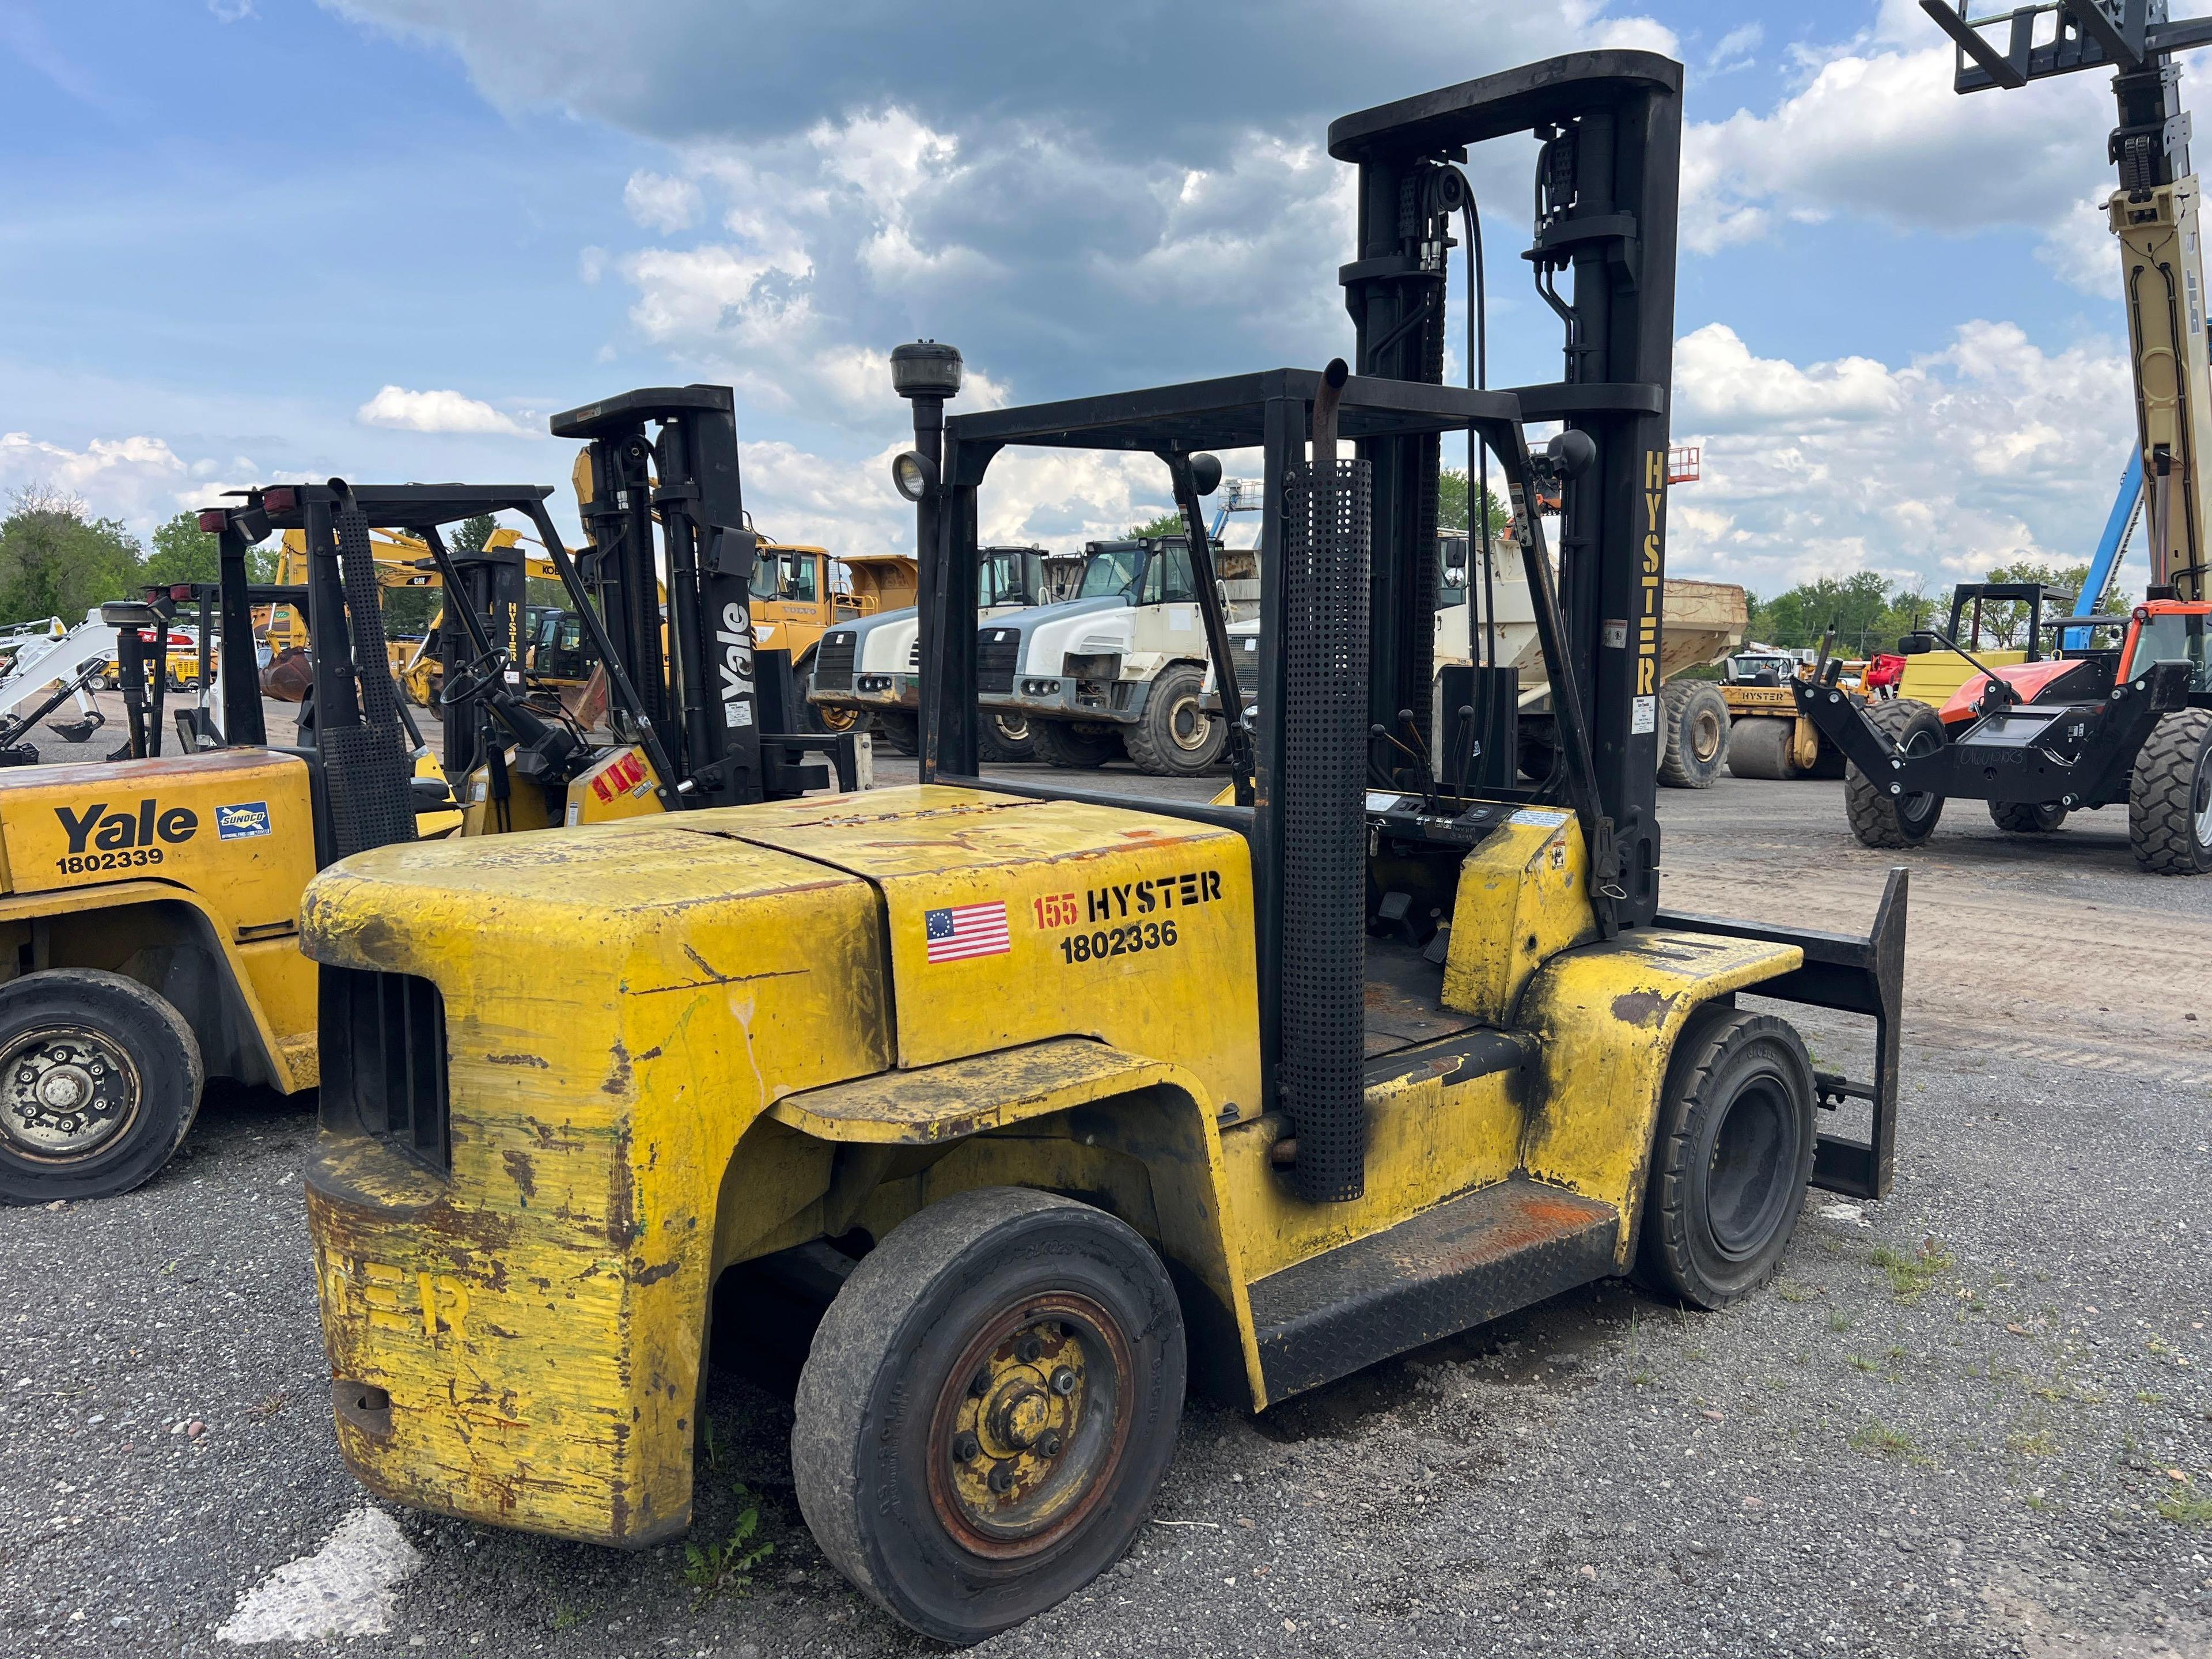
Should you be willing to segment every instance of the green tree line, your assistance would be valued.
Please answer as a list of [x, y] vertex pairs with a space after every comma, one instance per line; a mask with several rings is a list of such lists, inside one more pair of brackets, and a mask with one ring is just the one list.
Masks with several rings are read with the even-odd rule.
[[[1863, 571], [1846, 578], [1824, 577], [1766, 599], [1751, 595], [1750, 639], [1782, 647], [1816, 647], [1829, 626], [1836, 627], [1838, 649], [1853, 657], [1895, 649], [1900, 635], [1920, 629], [1948, 630], [1954, 589], [1893, 583], [1878, 572]], [[2043, 583], [2069, 594], [2077, 593], [2089, 574], [2087, 563], [2061, 567], [2031, 560], [2019, 560], [1989, 569], [1984, 580], [1991, 582]], [[2027, 605], [2015, 602], [1985, 603], [1982, 608], [1980, 637], [1984, 648], [2025, 649], [2030, 618]], [[2095, 609], [2108, 615], [2124, 605], [2117, 583], [2107, 588]], [[1961, 629], [1972, 629], [1974, 617], [1970, 605]]]
[[[13, 491], [9, 513], [0, 520], [0, 625], [57, 617], [73, 626], [100, 603], [138, 595], [149, 587], [217, 582], [221, 575], [218, 538], [199, 530], [196, 513], [180, 512], [153, 530], [148, 547], [117, 519], [92, 517], [82, 499], [48, 486], [33, 484]], [[439, 589], [386, 589], [386, 625], [393, 635], [418, 635], [425, 629], [443, 603]], [[486, 515], [454, 525], [447, 533], [447, 546], [457, 553], [483, 548], [496, 522]], [[248, 552], [248, 580], [264, 585], [276, 580], [281, 544], [274, 535]], [[559, 584], [531, 579], [527, 598], [531, 604], [566, 605]]]
[[[13, 491], [9, 511], [0, 520], [0, 624], [32, 621], [56, 615], [72, 626], [103, 602], [134, 596], [149, 586], [215, 581], [220, 574], [216, 537], [199, 531], [195, 514], [181, 512], [154, 530], [149, 549], [116, 519], [92, 517], [82, 499], [48, 486], [33, 484]], [[273, 580], [277, 544], [272, 540], [249, 556], [252, 580]]]

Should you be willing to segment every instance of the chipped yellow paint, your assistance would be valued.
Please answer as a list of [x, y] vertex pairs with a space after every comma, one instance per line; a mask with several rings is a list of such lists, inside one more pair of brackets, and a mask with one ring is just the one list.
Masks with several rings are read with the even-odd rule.
[[1572, 812], [1559, 808], [1523, 808], [1463, 861], [1456, 892], [1442, 998], [1444, 1005], [1499, 1029], [1513, 1024], [1522, 992], [1538, 968], [1560, 951], [1597, 936], [1587, 888], [1587, 854], [1581, 829]]
[[[1249, 853], [1233, 833], [1140, 812], [929, 786], [617, 822], [536, 836], [381, 849], [327, 871], [309, 890], [303, 938], [319, 961], [431, 978], [446, 999], [453, 1170], [447, 1182], [343, 1123], [328, 1127], [310, 1184], [334, 1373], [391, 1392], [390, 1435], [341, 1424], [344, 1455], [370, 1488], [400, 1502], [574, 1538], [641, 1545], [679, 1531], [690, 1515], [693, 1420], [714, 1275], [733, 1262], [860, 1227], [876, 1237], [951, 1193], [1004, 1183], [1082, 1194], [1136, 1226], [1178, 1270], [1198, 1375], [1267, 1404], [1248, 1288], [1257, 1278], [1523, 1172], [1609, 1199], [1632, 1226], [1666, 1053], [1692, 1003], [1796, 966], [1796, 951], [1668, 934], [1594, 946], [1581, 836], [1568, 814], [1523, 811], [1462, 869], [1443, 1001], [1515, 1034], [1529, 1063], [1446, 1085], [1441, 1065], [1371, 1085], [1367, 1196], [1348, 1206], [1304, 1205], [1268, 1159], [1282, 1122], [1261, 1117]], [[1005, 947], [931, 962], [928, 912], [1004, 906]]]
[[1176, 1083], [1204, 1106], [1208, 1099], [1196, 1081], [1171, 1065], [1142, 1059], [1090, 1039], [1059, 1039], [913, 1070], [890, 1072], [781, 1098], [771, 1110], [776, 1121], [827, 1140], [923, 1145], [960, 1138], [1164, 1082]]
[[1222, 1135], [1229, 1195], [1228, 1210], [1238, 1229], [1247, 1269], [1255, 1279], [1314, 1255], [1383, 1230], [1462, 1192], [1507, 1178], [1516, 1170], [1524, 1121], [1515, 1073], [1492, 1073], [1447, 1087], [1434, 1073], [1395, 1079], [1366, 1090], [1369, 1122], [1365, 1192], [1356, 1200], [1320, 1205], [1304, 1202], [1269, 1164], [1270, 1150], [1288, 1126], [1276, 1115], [1241, 1125]]
[[[838, 1085], [889, 1070], [896, 1025], [963, 1018], [976, 1048], [1082, 1035], [1085, 1049], [1154, 1037], [1187, 1065], [1115, 1062], [1121, 1084], [1177, 1101], [1156, 1135], [1218, 1187], [1218, 1152], [1206, 1120], [1232, 1087], [1256, 1101], [1256, 1017], [1243, 842], [1217, 831], [1115, 811], [1043, 812], [969, 792], [920, 789], [629, 820], [540, 835], [383, 848], [333, 866], [309, 890], [303, 937], [318, 961], [430, 977], [446, 1000], [453, 1171], [431, 1205], [391, 1212], [357, 1182], [363, 1165], [400, 1155], [334, 1133], [314, 1176], [323, 1249], [463, 1284], [476, 1310], [471, 1331], [443, 1350], [373, 1328], [341, 1297], [324, 1301], [336, 1373], [392, 1392], [395, 1429], [385, 1443], [347, 1428], [346, 1455], [372, 1488], [425, 1507], [605, 1542], [640, 1543], [681, 1528], [688, 1513], [693, 1405], [710, 1277], [724, 1249], [750, 1248], [825, 1199], [827, 1168], [805, 1156], [781, 1161], [791, 1186], [747, 1188], [732, 1157], [780, 1100], [802, 1119]], [[1034, 902], [1100, 890], [1138, 915], [1137, 882], [1175, 882], [1154, 905], [1181, 922], [1175, 943], [1077, 964], [1048, 941]], [[1002, 896], [1008, 908], [1009, 949], [969, 961], [927, 962], [924, 912]], [[571, 1281], [604, 1258], [617, 1379], [573, 1345], [609, 1339], [589, 1310], [565, 1323]], [[510, 1406], [495, 1425], [458, 1415], [453, 1399], [486, 1391]], [[556, 1420], [562, 1479], [550, 1486], [532, 1478]], [[1202, 1006], [1184, 994], [1193, 971], [1219, 988]], [[757, 1208], [749, 1218], [717, 1212], [732, 1189]], [[1224, 1300], [1242, 1290], [1216, 1243]], [[1109, 1085], [1103, 1069], [1060, 1103]]]
[[1801, 948], [1666, 930], [1647, 930], [1561, 953], [1547, 964], [1529, 985], [1522, 1013], [1543, 1042], [1541, 1104], [1528, 1120], [1522, 1160], [1528, 1175], [1616, 1206], [1621, 1216], [1615, 1261], [1624, 1271], [1644, 1192], [1660, 1095], [1676, 1036], [1697, 1006], [1802, 967]]
[[[744, 807], [743, 830], [717, 829], [714, 813], [685, 815], [679, 823], [700, 834], [738, 834], [868, 878], [881, 896], [889, 931], [900, 1066], [911, 1068], [1062, 1036], [1087, 1036], [1137, 1054], [1174, 1056], [1221, 1109], [1256, 1115], [1260, 1103], [1249, 857], [1241, 836], [1211, 826], [1107, 808], [933, 787]], [[932, 963], [925, 918], [933, 909], [1004, 904], [1007, 952]]]

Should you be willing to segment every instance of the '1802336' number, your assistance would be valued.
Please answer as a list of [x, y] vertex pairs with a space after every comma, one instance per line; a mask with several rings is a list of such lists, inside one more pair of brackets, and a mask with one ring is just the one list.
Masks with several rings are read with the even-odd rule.
[[1172, 921], [1133, 923], [1091, 932], [1073, 933], [1059, 941], [1065, 962], [1071, 963], [1088, 962], [1174, 946], [1179, 942], [1176, 924]]

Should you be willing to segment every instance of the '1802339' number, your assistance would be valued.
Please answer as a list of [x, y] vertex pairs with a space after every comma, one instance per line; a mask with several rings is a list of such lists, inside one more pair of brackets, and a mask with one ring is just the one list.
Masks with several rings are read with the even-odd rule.
[[159, 847], [104, 853], [66, 856], [57, 860], [57, 869], [64, 873], [83, 873], [158, 864], [163, 861], [163, 851]]

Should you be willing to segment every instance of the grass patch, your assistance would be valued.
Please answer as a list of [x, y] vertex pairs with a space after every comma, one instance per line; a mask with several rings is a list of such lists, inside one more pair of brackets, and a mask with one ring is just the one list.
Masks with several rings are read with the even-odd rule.
[[1828, 1310], [1827, 1319], [1828, 1327], [1832, 1332], [1840, 1334], [1850, 1331], [1857, 1322], [1840, 1306], [1832, 1304]]
[[2005, 1444], [2009, 1450], [2028, 1456], [2047, 1456], [2055, 1454], [2059, 1447], [2055, 1436], [2046, 1428], [2032, 1431], [2016, 1432], [2008, 1437]]
[[1906, 1303], [1917, 1302], [1938, 1276], [1956, 1264], [1954, 1257], [1931, 1237], [1924, 1240], [1917, 1251], [1905, 1254], [1886, 1246], [1876, 1248], [1870, 1255], [1872, 1263], [1888, 1275], [1895, 1299]]
[[1921, 1462], [1929, 1461], [1918, 1450], [1908, 1435], [1874, 1419], [1851, 1436], [1850, 1443], [1853, 1449], [1875, 1455], [1894, 1457], [1905, 1462]]
[[1851, 1354], [1846, 1356], [1846, 1362], [1855, 1369], [1865, 1374], [1876, 1374], [1882, 1369], [1878, 1362], [1863, 1355]]
[[1816, 1298], [1821, 1292], [1818, 1285], [1808, 1285], [1790, 1279], [1784, 1279], [1778, 1282], [1775, 1293], [1784, 1301], [1793, 1304], [1800, 1304]]
[[2160, 1498], [2155, 1504], [2156, 1512], [2163, 1518], [2179, 1524], [2197, 1528], [2212, 1527], [2212, 1495], [2200, 1495], [2192, 1482]]
[[732, 1489], [741, 1508], [726, 1540], [703, 1545], [687, 1541], [683, 1577], [696, 1592], [696, 1604], [702, 1605], [725, 1592], [744, 1596], [751, 1595], [753, 1571], [775, 1551], [775, 1542], [760, 1536], [761, 1521], [758, 1508], [742, 1482]]

